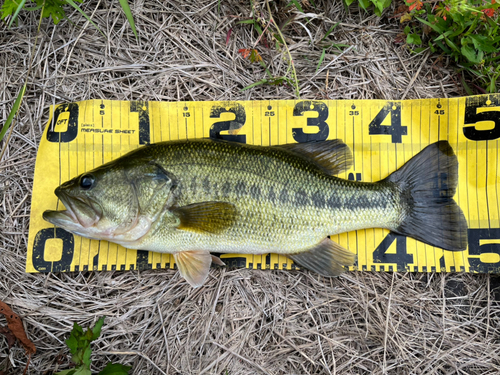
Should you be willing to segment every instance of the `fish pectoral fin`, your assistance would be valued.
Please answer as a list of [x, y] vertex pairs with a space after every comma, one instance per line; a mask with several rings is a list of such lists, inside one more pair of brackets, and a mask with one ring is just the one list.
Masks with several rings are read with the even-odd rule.
[[318, 141], [313, 141], [302, 143], [280, 145], [275, 147], [281, 148], [306, 157], [320, 168], [326, 173], [330, 175], [337, 175], [351, 168], [352, 164], [352, 153], [348, 146], [340, 139], [334, 139], [336, 140]]
[[338, 276], [345, 271], [344, 266], [352, 266], [356, 260], [356, 255], [327, 238], [316, 246], [303, 252], [291, 254], [287, 254], [287, 256], [300, 266], [308, 269], [328, 277]]
[[236, 217], [236, 209], [233, 204], [225, 202], [201, 202], [177, 208], [173, 211], [180, 218], [180, 224], [177, 229], [196, 232], [202, 232], [217, 234], [228, 228], [234, 224]]
[[194, 251], [185, 251], [174, 254], [174, 258], [181, 275], [192, 287], [196, 288], [202, 286], [207, 278], [212, 261], [212, 255], [207, 251]]

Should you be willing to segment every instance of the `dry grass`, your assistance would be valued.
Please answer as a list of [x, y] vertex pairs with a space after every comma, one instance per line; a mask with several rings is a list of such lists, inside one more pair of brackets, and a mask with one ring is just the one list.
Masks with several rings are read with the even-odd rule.
[[[82, 6], [106, 34], [107, 40], [74, 11], [56, 27], [44, 20], [35, 51], [27, 94], [5, 154], [0, 163], [0, 295], [23, 318], [27, 332], [38, 348], [30, 366], [29, 374], [51, 374], [53, 370], [68, 368], [69, 358], [64, 342], [75, 321], [83, 325], [93, 324], [99, 316], [107, 316], [102, 336], [94, 346], [94, 370], [101, 369], [109, 359], [134, 366], [133, 374], [500, 374], [499, 333], [499, 281], [496, 276], [459, 274], [400, 274], [357, 272], [330, 281], [307, 272], [261, 271], [214, 269], [207, 285], [194, 291], [174, 271], [108, 272], [68, 274], [24, 274], [33, 172], [37, 146], [48, 117], [48, 104], [96, 98], [127, 100], [193, 100], [294, 99], [293, 87], [260, 86], [242, 93], [240, 89], [265, 77], [262, 68], [242, 59], [237, 49], [251, 47], [258, 38], [250, 26], [236, 23], [251, 16], [250, 1], [219, 1], [191, 1], [137, 1], [131, 4], [141, 38], [137, 43], [117, 3], [95, 0]], [[372, 17], [352, 7], [347, 13], [341, 1], [316, 0], [317, 9], [306, 6], [307, 20], [299, 15], [283, 31], [296, 65], [302, 98], [316, 99], [379, 98], [388, 99], [446, 97], [464, 94], [446, 60], [429, 54], [410, 55], [404, 46], [393, 42], [400, 30], [397, 19]], [[38, 22], [35, 12], [23, 14], [18, 28], [0, 27], [0, 116], [3, 123], [26, 76]], [[4, 337], [0, 339], [0, 369], [8, 362], [16, 366], [12, 373], [21, 373], [26, 361], [22, 348], [14, 348], [9, 355]], [[257, 46], [273, 74], [282, 76], [288, 67], [282, 53], [271, 47]], [[325, 42], [319, 42], [329, 28], [340, 20], [329, 40], [349, 45], [342, 53], [329, 49], [320, 71], [315, 71]], [[277, 22], [282, 22], [294, 13], [281, 9], [288, 1], [271, 4]], [[265, 4], [256, 0], [254, 12], [266, 20]], [[227, 46], [225, 37], [231, 28], [233, 33]]]

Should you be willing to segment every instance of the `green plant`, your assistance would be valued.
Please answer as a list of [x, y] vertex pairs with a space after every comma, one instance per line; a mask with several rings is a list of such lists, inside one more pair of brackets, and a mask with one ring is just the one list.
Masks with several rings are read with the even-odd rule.
[[413, 51], [418, 53], [429, 47], [432, 52], [440, 52], [453, 58], [460, 67], [462, 71], [467, 72], [475, 85], [487, 92], [497, 92], [497, 81], [500, 75], [500, 68], [498, 62], [500, 58], [500, 37], [498, 8], [500, 4], [493, 0], [489, 3], [485, 3], [486, 0], [451, 0], [424, 2], [420, 0], [406, 0], [408, 11], [402, 18], [402, 22], [408, 23], [404, 29], [407, 44], [414, 47]]
[[[0, 10], [0, 18], [5, 19], [11, 15], [11, 18], [8, 25], [10, 27], [17, 18], [21, 10], [32, 11], [41, 10], [43, 19], [51, 17], [56, 26], [60, 21], [60, 20], [66, 17], [64, 6], [66, 5], [70, 5], [80, 13], [94, 26], [102, 33], [102, 32], [95, 23], [91, 20], [89, 16], [81, 10], [77, 3], [81, 4], [84, 0], [30, 0], [29, 4], [34, 6], [27, 6], [27, 0], [5, 0]], [[134, 34], [138, 39], [138, 36], [132, 14], [127, 0], [120, 0], [120, 3]]]
[[[259, 35], [259, 37], [252, 48], [248, 48], [240, 49], [239, 52], [245, 58], [249, 57], [250, 62], [258, 62], [265, 70], [268, 77], [249, 85], [242, 89], [243, 91], [262, 84], [277, 85], [289, 84], [294, 88], [297, 98], [300, 99], [299, 81], [296, 74], [295, 65], [291, 55], [290, 51], [280, 28], [273, 18], [270, 6], [268, 0], [265, 1], [269, 17], [269, 20], [259, 19], [254, 18], [252, 19], [240, 21], [239, 24], [252, 24]], [[277, 77], [273, 76], [262, 59], [255, 47], [262, 39], [267, 46], [266, 32], [270, 29], [270, 25], [274, 28], [276, 32], [271, 34], [276, 43], [276, 49], [280, 52], [283, 46], [286, 53], [284, 58], [287, 59], [288, 67], [286, 73], [282, 76]], [[294, 0], [287, 5], [295, 5]], [[285, 27], [289, 20], [281, 26], [281, 28]], [[266, 24], [263, 30], [260, 23]]]
[[[76, 323], [75, 322], [69, 338], [65, 341], [72, 355], [72, 361], [76, 366], [75, 368], [64, 370], [56, 373], [55, 375], [91, 375], [90, 367], [91, 363], [91, 356], [92, 350], [90, 346], [91, 342], [97, 339], [100, 335], [104, 321], [104, 317], [98, 320], [93, 328], [88, 328], [86, 332], [84, 332], [83, 328]], [[108, 363], [104, 369], [98, 373], [100, 375], [127, 375], [131, 367], [118, 364]]]
[[[366, 11], [370, 6], [370, 5], [374, 5], [374, 13], [378, 16], [380, 17], [384, 9], [388, 8], [391, 4], [391, 0], [358, 0], [359, 6]], [[345, 2], [347, 6], [351, 5], [354, 1], [355, 0], [345, 0]]]

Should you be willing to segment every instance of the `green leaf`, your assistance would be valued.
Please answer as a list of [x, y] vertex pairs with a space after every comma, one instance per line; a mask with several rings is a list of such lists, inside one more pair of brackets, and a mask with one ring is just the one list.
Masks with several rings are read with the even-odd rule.
[[380, 17], [381, 15], [381, 14], [385, 8], [385, 0], [372, 0], [372, 2], [375, 6], [374, 12], [375, 10], [376, 15]]
[[72, 355], [76, 355], [76, 354], [78, 350], [78, 339], [73, 335], [73, 331], [70, 335], [70, 336], [65, 342], [68, 347], [69, 348]]
[[6, 0], [3, 4], [1, 8], [2, 15], [1, 18], [4, 19], [13, 14], [16, 10], [18, 5], [13, 1], [11, 0]]
[[474, 47], [478, 50], [480, 50], [488, 53], [497, 52], [498, 48], [495, 47], [493, 41], [490, 40], [490, 39], [483, 35], [470, 35], [469, 37], [472, 41], [474, 45]]
[[258, 22], [254, 22], [253, 27], [254, 25], [254, 27], [257, 31], [259, 35], [262, 35], [263, 33], [263, 31]]
[[37, 4], [42, 5], [42, 17], [46, 18], [51, 17], [56, 26], [65, 16], [65, 12], [62, 6], [64, 3], [58, 0], [53, 0], [49, 2], [41, 0], [36, 0]]
[[343, 44], [338, 44], [332, 43], [332, 44], [328, 46], [328, 48], [332, 47], [336, 48], [340, 51], [342, 51], [341, 47], [349, 47], [349, 45]]
[[286, 6], [285, 8], [287, 8], [291, 6], [292, 4], [296, 6], [295, 7], [301, 12], [304, 13], [303, 9], [300, 4], [297, 0], [291, 0]]
[[481, 61], [476, 53], [476, 50], [470, 46], [466, 45], [464, 45], [461, 47], [461, 51], [462, 55], [466, 57], [467, 59], [468, 60], [473, 63], [480, 63]]
[[421, 45], [422, 43], [422, 41], [420, 35], [416, 34], [412, 34], [413, 38], [413, 44], [417, 45]]
[[[338, 22], [331, 27], [330, 28], [325, 35], [320, 41], [322, 41], [328, 37], [334, 29], [338, 26], [340, 22]], [[353, 0], [350, 2], [355, 1]]]
[[253, 19], [250, 19], [246, 20], [238, 21], [237, 24], [254, 24], [257, 22]]
[[324, 59], [326, 51], [326, 49], [323, 49], [319, 62], [317, 66], [316, 72], [318, 71]]
[[66, 369], [68, 370], [64, 370], [56, 373], [53, 375], [75, 375], [73, 374], [77, 371], [74, 369]]
[[240, 90], [243, 91], [244, 91], [254, 87], [260, 85], [267, 83], [269, 81], [266, 79], [262, 79], [262, 80], [255, 82], [247, 86]]
[[104, 323], [105, 317], [101, 317], [96, 323], [94, 327], [92, 329], [93, 337], [92, 335], [92, 340], [96, 340], [100, 335], [101, 333], [101, 329]]
[[133, 16], [127, 0], [119, 0], [122, 7], [123, 11], [125, 14], [129, 23], [136, 38], [137, 39], [138, 39], [138, 35], [137, 33], [135, 24]]
[[450, 54], [453, 52], [444, 44], [440, 41], [435, 41], [436, 45], [438, 45], [445, 53]]
[[412, 34], [408, 34], [407, 37], [407, 41], [406, 39], [407, 44], [421, 45], [422, 43], [422, 41], [420, 35], [414, 33]]
[[90, 368], [91, 362], [90, 358], [91, 356], [92, 350], [89, 344], [85, 349], [85, 350], [83, 354], [82, 360], [83, 364], [84, 364], [89, 368]]
[[132, 367], [119, 364], [115, 364], [109, 363], [106, 366], [98, 375], [128, 375], [128, 372], [132, 369], [130, 368]]
[[72, 375], [92, 375], [90, 369], [85, 367], [86, 366], [82, 366], [78, 368], [77, 368], [75, 373]]
[[370, 1], [368, 0], [358, 0], [360, 5], [362, 9], [367, 10], [367, 9], [370, 5]]
[[10, 28], [12, 24], [17, 17], [20, 11], [24, 6], [26, 2], [26, 0], [21, 0], [21, 1], [18, 6], [13, 15], [12, 18], [9, 23], [8, 26]]
[[416, 17], [416, 19], [430, 27], [432, 29], [440, 34], [441, 34], [446, 31], [445, 30], [439, 26], [435, 24], [433, 24], [425, 20], [418, 17]]
[[489, 87], [487, 91], [490, 93], [495, 93], [497, 92], [496, 87], [496, 78], [492, 78], [491, 82], [490, 83]]
[[448, 46], [453, 50], [458, 53], [460, 53], [460, 51], [458, 47], [457, 47], [455, 43], [452, 42], [449, 38], [445, 38], [445, 41]]
[[404, 33], [407, 35], [409, 35], [411, 33], [411, 29], [409, 25], [407, 25], [404, 29]]
[[353, 0], [345, 0], [346, 5], [349, 6], [355, 1]]
[[72, 6], [74, 8], [86, 18], [106, 39], [106, 36], [101, 30], [90, 18], [86, 13], [82, 11], [80, 7], [72, 0], [65, 0], [65, 2]]
[[18, 111], [25, 93], [26, 89], [26, 83], [22, 88], [18, 95], [10, 112], [5, 123], [0, 132], [0, 142], [2, 141], [5, 135], [11, 124], [14, 117]]

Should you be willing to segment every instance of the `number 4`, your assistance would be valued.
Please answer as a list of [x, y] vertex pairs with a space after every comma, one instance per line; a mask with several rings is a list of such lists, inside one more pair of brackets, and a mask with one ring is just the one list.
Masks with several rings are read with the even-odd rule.
[[[392, 136], [392, 143], [402, 143], [402, 135], [407, 135], [407, 127], [401, 125], [401, 103], [397, 102], [387, 102], [386, 104], [369, 124], [369, 135], [386, 134]], [[391, 117], [391, 126], [382, 125], [382, 123], [390, 113]]]
[[[397, 234], [391, 232], [384, 238], [377, 248], [373, 251], [373, 259], [374, 263], [392, 263], [397, 265], [397, 271], [403, 271], [407, 270], [407, 265], [413, 263], [413, 255], [407, 253], [406, 238], [407, 237]], [[396, 239], [396, 254], [386, 253], [391, 245]]]

